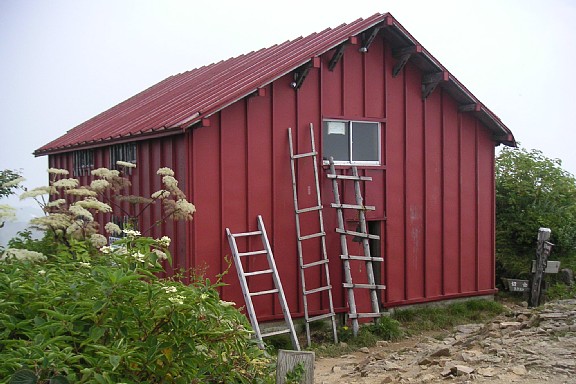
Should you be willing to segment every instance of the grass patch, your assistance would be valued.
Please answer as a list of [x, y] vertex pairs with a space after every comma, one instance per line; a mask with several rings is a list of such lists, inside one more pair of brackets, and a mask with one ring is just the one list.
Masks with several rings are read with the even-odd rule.
[[391, 317], [401, 323], [404, 330], [411, 334], [425, 331], [446, 330], [458, 325], [474, 322], [485, 322], [504, 312], [505, 308], [499, 302], [484, 300], [469, 300], [455, 303], [445, 306], [432, 306], [397, 310]]

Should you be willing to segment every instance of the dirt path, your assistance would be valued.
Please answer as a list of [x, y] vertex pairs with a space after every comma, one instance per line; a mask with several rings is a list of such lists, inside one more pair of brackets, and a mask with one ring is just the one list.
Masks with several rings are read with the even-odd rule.
[[336, 358], [317, 358], [315, 366], [315, 384], [360, 383], [366, 384], [451, 382], [456, 383], [488, 382], [497, 383], [546, 383], [551, 384], [576, 383], [576, 299], [553, 302], [537, 309], [529, 309], [519, 306], [511, 306], [510, 312], [487, 324], [469, 324], [456, 327], [452, 332], [421, 335], [393, 343], [381, 342], [375, 347]]

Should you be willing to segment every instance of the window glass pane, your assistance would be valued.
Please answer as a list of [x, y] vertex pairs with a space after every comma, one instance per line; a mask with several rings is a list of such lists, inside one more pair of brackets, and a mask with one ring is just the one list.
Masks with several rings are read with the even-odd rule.
[[335, 161], [350, 161], [349, 134], [349, 122], [333, 121], [325, 121], [323, 129], [323, 159], [327, 160], [332, 156]]
[[352, 161], [379, 161], [379, 149], [380, 145], [379, 136], [379, 124], [371, 122], [352, 122]]

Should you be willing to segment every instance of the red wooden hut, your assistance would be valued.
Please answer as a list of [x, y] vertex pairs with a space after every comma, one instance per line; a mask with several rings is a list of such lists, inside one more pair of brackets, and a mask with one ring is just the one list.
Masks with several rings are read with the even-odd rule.
[[[138, 163], [132, 177], [134, 194], [149, 195], [161, 188], [154, 171], [160, 167], [172, 167], [185, 192], [198, 209], [192, 223], [166, 223], [155, 234], [173, 237], [174, 268], [203, 268], [209, 278], [221, 273], [227, 266], [225, 256], [231, 254], [225, 234], [226, 226], [238, 233], [255, 229], [257, 215], [263, 215], [291, 312], [296, 318], [303, 313], [298, 264], [287, 129], [291, 127], [296, 138], [296, 152], [306, 152], [310, 147], [309, 124], [313, 123], [322, 156], [335, 153], [338, 166], [357, 165], [361, 173], [374, 179], [363, 188], [365, 202], [377, 208], [367, 214], [370, 230], [381, 238], [371, 244], [374, 253], [384, 258], [376, 273], [378, 280], [387, 286], [380, 299], [384, 308], [463, 297], [494, 294], [495, 236], [494, 152], [497, 145], [516, 145], [512, 132], [389, 14], [376, 15], [170, 77], [76, 127], [34, 152], [36, 156], [48, 155], [50, 167], [67, 168], [83, 182], [89, 181], [89, 169], [114, 166], [116, 159]], [[326, 208], [325, 221], [335, 308], [344, 313], [346, 306], [335, 213]], [[244, 304], [236, 275], [230, 272], [221, 291], [223, 299]], [[281, 310], [270, 296], [257, 306], [261, 321], [281, 317]], [[324, 207], [331, 207], [332, 191], [325, 164], [319, 169]], [[312, 174], [297, 169], [300, 196], [305, 200], [313, 183]], [[153, 210], [138, 223], [143, 229], [156, 221], [160, 212]], [[324, 298], [310, 302], [311, 312], [326, 307]], [[348, 215], [347, 221], [352, 227], [357, 219]], [[336, 131], [340, 135], [335, 142], [330, 135]], [[351, 136], [363, 145], [351, 145]]]

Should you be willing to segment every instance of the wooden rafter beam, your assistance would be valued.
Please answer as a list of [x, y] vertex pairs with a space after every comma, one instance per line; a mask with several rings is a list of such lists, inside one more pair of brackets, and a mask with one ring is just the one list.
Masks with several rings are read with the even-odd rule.
[[355, 36], [350, 36], [349, 39], [340, 44], [336, 49], [332, 57], [329, 62], [328, 67], [328, 68], [332, 72], [335, 67], [342, 57], [345, 49], [348, 44], [354, 45], [358, 44], [358, 38]]
[[362, 40], [362, 44], [359, 50], [359, 51], [364, 53], [367, 52], [370, 46], [378, 34], [381, 29], [380, 27], [376, 26], [370, 31], [365, 33]]
[[422, 46], [418, 45], [413, 45], [415, 46], [411, 46], [393, 50], [393, 56], [398, 60], [393, 69], [393, 74], [392, 72], [393, 77], [397, 77], [407, 63], [411, 56], [422, 52]]
[[294, 71], [294, 81], [289, 85], [295, 89], [299, 89], [303, 83], [307, 76], [311, 68], [320, 68], [320, 57], [313, 57], [312, 59]]
[[445, 82], [449, 80], [449, 74], [446, 70], [445, 71], [439, 72], [424, 74], [422, 78], [422, 99], [425, 100], [434, 90], [441, 82]]

